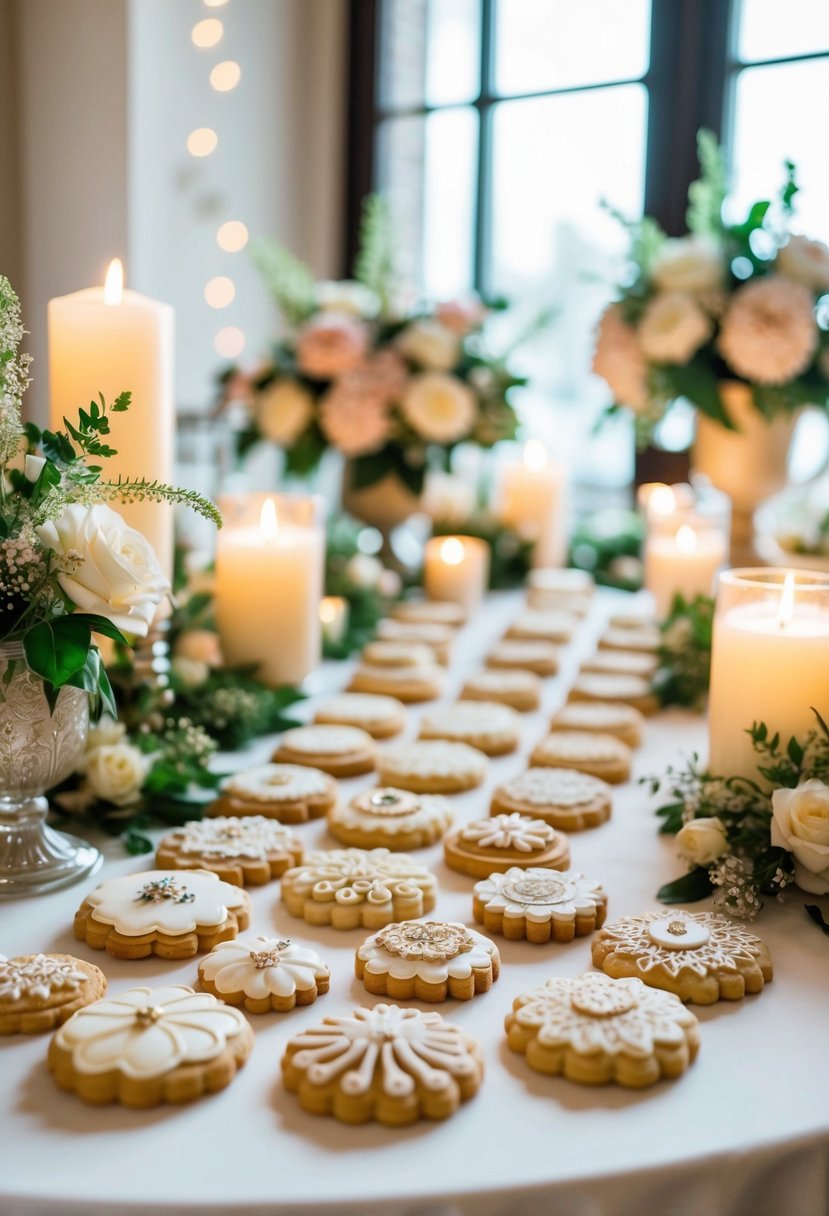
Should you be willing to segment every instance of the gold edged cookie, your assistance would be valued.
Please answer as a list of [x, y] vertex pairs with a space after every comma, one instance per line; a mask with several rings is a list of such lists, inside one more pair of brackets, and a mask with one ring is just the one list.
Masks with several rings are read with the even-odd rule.
[[162, 838], [156, 850], [156, 867], [163, 870], [206, 870], [214, 872], [224, 881], [238, 886], [261, 885], [279, 877], [286, 869], [300, 864], [304, 850], [298, 837], [277, 820], [263, 816], [217, 817], [188, 822]]
[[230, 1005], [243, 1007], [248, 1013], [288, 1012], [296, 1006], [309, 1005], [329, 990], [330, 970], [316, 951], [296, 944], [289, 939], [257, 937], [238, 937], [233, 941], [220, 943], [199, 962], [198, 972], [201, 985], [207, 992]]
[[107, 980], [102, 971], [93, 964], [66, 954], [36, 954], [10, 958], [0, 955], [0, 1035], [42, 1033], [61, 1025], [79, 1009], [101, 998], [107, 990]]
[[559, 671], [559, 650], [552, 642], [540, 640], [505, 639], [493, 646], [486, 655], [485, 662], [486, 668], [499, 669], [525, 670], [543, 678], [554, 676]]
[[449, 802], [440, 795], [418, 794], [389, 787], [380, 787], [359, 793], [346, 805], [332, 807], [328, 814], [328, 832], [346, 846], [370, 849], [384, 847], [397, 852], [426, 847], [440, 839], [451, 824], [453, 816]]
[[645, 723], [644, 716], [636, 709], [623, 703], [576, 701], [565, 704], [554, 714], [550, 724], [551, 731], [569, 730], [613, 735], [632, 749], [641, 746]]
[[571, 832], [597, 827], [609, 820], [612, 809], [612, 795], [610, 786], [600, 779], [573, 770], [549, 768], [533, 768], [497, 786], [493, 793], [490, 805], [490, 815], [516, 812], [545, 820], [556, 829]]
[[287, 824], [301, 823], [324, 816], [336, 802], [338, 794], [336, 782], [329, 774], [304, 765], [266, 764], [232, 775], [221, 784], [219, 798], [208, 807], [207, 815], [211, 817], [236, 817], [261, 816]]
[[547, 767], [580, 771], [601, 779], [611, 784], [619, 784], [630, 780], [632, 759], [630, 748], [614, 735], [590, 732], [560, 730], [550, 734], [539, 742], [531, 753], [530, 762], [533, 767], [540, 768]]
[[357, 727], [366, 731], [375, 739], [387, 739], [402, 733], [406, 723], [406, 710], [402, 702], [394, 697], [376, 694], [344, 693], [327, 699], [316, 706], [313, 719], [314, 723], [329, 725], [344, 725]]
[[417, 793], [449, 794], [462, 792], [479, 786], [485, 779], [487, 772], [487, 758], [483, 753], [463, 743], [432, 739], [403, 743], [391, 744], [382, 749], [378, 758], [378, 780], [380, 784]]
[[369, 993], [388, 997], [398, 1001], [414, 999], [438, 1004], [450, 997], [460, 1000], [471, 1000], [475, 995], [488, 991], [500, 973], [500, 956], [497, 946], [487, 937], [459, 923], [406, 921], [388, 925], [367, 939], [357, 950], [355, 958], [355, 974]]
[[300, 867], [287, 871], [282, 878], [280, 888], [281, 898], [290, 914], [313, 925], [330, 925], [339, 931], [354, 928], [379, 929], [391, 922], [421, 917], [435, 907], [437, 888], [436, 878], [428, 869], [405, 854], [390, 852], [386, 847], [368, 850], [350, 848], [310, 853]]
[[600, 884], [575, 871], [558, 872], [548, 869], [533, 868], [525, 869], [514, 868], [502, 873], [495, 873], [475, 884], [473, 899], [473, 917], [489, 932], [501, 935], [510, 940], [526, 940], [534, 944], [545, 944], [550, 941], [565, 943], [592, 933], [604, 923], [607, 907], [607, 895]]
[[461, 699], [465, 701], [484, 701], [505, 704], [520, 713], [533, 712], [539, 708], [541, 700], [541, 679], [530, 671], [514, 669], [485, 669], [466, 679], [461, 691]]
[[497, 702], [469, 701], [461, 700], [453, 704], [439, 707], [425, 714], [421, 720], [419, 739], [441, 739], [465, 743], [490, 757], [505, 755], [514, 752], [520, 744], [520, 721], [517, 711], [506, 705]]
[[567, 837], [543, 820], [515, 813], [497, 815], [467, 823], [444, 839], [444, 860], [449, 868], [476, 878], [484, 878], [493, 873], [502, 873], [513, 868], [541, 867], [561, 870], [568, 869], [570, 862], [570, 847]]
[[376, 744], [371, 735], [358, 727], [337, 725], [314, 725], [292, 728], [283, 734], [272, 758], [273, 763], [291, 764], [313, 768], [335, 777], [344, 778], [362, 775], [373, 771], [376, 759]]

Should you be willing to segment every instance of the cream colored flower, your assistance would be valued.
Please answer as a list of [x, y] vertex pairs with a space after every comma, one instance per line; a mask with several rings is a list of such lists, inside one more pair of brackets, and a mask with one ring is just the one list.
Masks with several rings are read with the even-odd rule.
[[281, 447], [291, 447], [312, 421], [314, 405], [312, 395], [296, 381], [288, 378], [279, 378], [269, 385], [257, 396], [255, 408], [257, 425], [265, 438]]
[[468, 435], [474, 426], [477, 414], [477, 400], [472, 390], [456, 377], [438, 372], [432, 372], [413, 376], [402, 399], [401, 408], [406, 421], [427, 442], [450, 443], [461, 439]]
[[818, 293], [829, 291], [829, 247], [822, 242], [809, 239], [801, 235], [792, 235], [786, 244], [780, 250], [777, 257], [776, 268], [785, 277], [798, 281]]
[[813, 300], [809, 289], [801, 284], [780, 275], [772, 275], [749, 282], [735, 293], [723, 319], [718, 344], [720, 352], [734, 371], [749, 381], [764, 385], [783, 385], [802, 374], [810, 364], [818, 343], [818, 332], [813, 313]]
[[352, 280], [320, 281], [315, 285], [314, 296], [317, 306], [322, 310], [365, 319], [373, 319], [380, 311], [380, 300], [376, 292], [359, 282]]
[[86, 761], [86, 783], [96, 797], [122, 807], [130, 805], [139, 799], [142, 787], [151, 766], [151, 758], [126, 741], [99, 746], [88, 753]]
[[800, 888], [814, 894], [829, 893], [829, 786], [814, 777], [794, 789], [776, 789], [772, 795], [771, 843], [792, 853], [795, 860], [795, 881]]
[[397, 340], [398, 348], [405, 357], [426, 370], [445, 372], [451, 371], [458, 363], [461, 347], [458, 334], [438, 320], [427, 318], [414, 321], [403, 330]]
[[173, 653], [176, 658], [183, 658], [202, 663], [212, 668], [219, 668], [224, 663], [218, 634], [210, 630], [204, 629], [194, 629], [182, 633], [178, 638], [175, 644]]
[[141, 637], [146, 635], [159, 603], [169, 588], [169, 582], [160, 568], [153, 549], [143, 535], [128, 526], [117, 512], [102, 503], [88, 508], [76, 503], [68, 506], [57, 520], [51, 520], [35, 530], [44, 546], [63, 558], [71, 571], [57, 574], [62, 589], [78, 610], [103, 616], [123, 631]]
[[643, 353], [651, 362], [660, 363], [685, 364], [710, 337], [713, 331], [712, 321], [688, 292], [668, 291], [656, 295], [645, 308], [638, 329], [639, 342]]
[[126, 736], [126, 726], [122, 722], [114, 720], [110, 715], [103, 715], [96, 724], [90, 725], [87, 738], [87, 753], [101, 746], [119, 743]]
[[383, 564], [375, 557], [368, 554], [358, 553], [349, 559], [345, 569], [346, 578], [352, 583], [359, 587], [367, 589], [377, 588], [383, 573]]
[[647, 383], [647, 366], [638, 341], [636, 331], [624, 321], [620, 304], [612, 304], [603, 313], [598, 325], [596, 346], [592, 364], [592, 371], [606, 381], [617, 404], [627, 407], [635, 413], [645, 413], [650, 405]]
[[713, 241], [696, 236], [666, 240], [651, 265], [651, 279], [658, 288], [664, 291], [704, 292], [716, 290], [723, 282], [725, 265], [721, 250]]
[[198, 660], [185, 657], [177, 657], [172, 660], [171, 668], [173, 674], [181, 685], [186, 688], [196, 688], [202, 686], [210, 676], [210, 669], [207, 664]]
[[700, 817], [690, 821], [681, 828], [676, 837], [676, 842], [681, 856], [692, 865], [706, 866], [724, 854], [731, 851], [722, 822], [717, 818], [708, 818]]

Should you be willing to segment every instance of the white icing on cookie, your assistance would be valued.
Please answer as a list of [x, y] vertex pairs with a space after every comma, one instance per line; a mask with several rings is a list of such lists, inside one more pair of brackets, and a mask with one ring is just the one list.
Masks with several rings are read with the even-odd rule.
[[404, 777], [408, 776], [445, 778], [460, 775], [477, 775], [482, 780], [485, 775], [487, 764], [486, 757], [480, 752], [466, 744], [442, 740], [419, 740], [411, 743], [394, 744], [385, 748], [381, 756], [380, 767], [386, 774], [397, 774]]
[[614, 763], [629, 760], [629, 750], [626, 745], [612, 735], [567, 730], [551, 734], [540, 742], [533, 751], [533, 759], [537, 762], [544, 759], [575, 763], [581, 761], [605, 763]]
[[626, 726], [640, 726], [642, 721], [639, 711], [628, 705], [596, 702], [573, 702], [563, 706], [556, 716], [556, 726], [577, 729], [610, 730]]
[[578, 678], [573, 687], [586, 695], [599, 700], [608, 700], [643, 697], [651, 694], [652, 690], [649, 681], [639, 676], [633, 675], [592, 673], [583, 673]]
[[247, 898], [241, 889], [219, 879], [215, 873], [200, 870], [186, 871], [158, 871], [142, 872], [104, 881], [86, 897], [93, 908], [92, 919], [111, 926], [124, 936], [137, 936], [152, 932], [159, 932], [177, 936], [194, 931], [197, 926], [213, 927], [223, 924], [227, 919], [229, 911], [247, 906]]
[[482, 693], [536, 693], [540, 686], [539, 678], [531, 672], [509, 669], [498, 671], [481, 671], [467, 681], [466, 687]]
[[536, 819], [515, 812], [510, 814], [500, 814], [469, 823], [463, 827], [460, 833], [460, 839], [483, 848], [514, 850], [526, 853], [537, 852], [548, 848], [555, 840], [557, 834], [553, 828], [542, 820]]
[[230, 1040], [247, 1026], [244, 1015], [206, 993], [196, 993], [186, 986], [169, 986], [156, 989], [140, 987], [97, 1001], [75, 1013], [56, 1033], [55, 1041], [62, 1050], [71, 1052], [73, 1069], [81, 1073], [94, 1075], [116, 1070], [125, 1076], [146, 1079], [164, 1075], [180, 1065], [207, 1062], [219, 1056]]
[[567, 640], [578, 623], [571, 614], [565, 611], [538, 609], [528, 609], [519, 615], [511, 628], [515, 637], [528, 636], [546, 637], [557, 640]]
[[342, 718], [344, 722], [362, 726], [367, 723], [371, 724], [389, 719], [398, 719], [403, 711], [403, 706], [396, 699], [377, 694], [346, 693], [325, 700], [317, 708], [315, 716], [319, 719], [326, 718], [335, 719]]
[[519, 719], [516, 711], [502, 704], [475, 701], [463, 702], [441, 707], [426, 714], [421, 723], [421, 732], [440, 733], [449, 738], [465, 736], [511, 736], [517, 731]]
[[235, 858], [266, 859], [270, 854], [292, 852], [298, 845], [298, 838], [282, 824], [262, 816], [222, 817], [189, 822], [169, 836], [164, 843], [168, 843], [180, 853], [214, 859]]
[[225, 796], [236, 797], [247, 802], [260, 802], [267, 804], [298, 801], [308, 798], [328, 795], [331, 789], [331, 779], [324, 773], [305, 766], [286, 764], [267, 764], [232, 776], [222, 783], [221, 790]]
[[[659, 966], [675, 979], [683, 972], [691, 971], [702, 977], [714, 972], [738, 972], [741, 964], [752, 963], [765, 952], [762, 941], [733, 920], [713, 913], [680, 911], [666, 917], [664, 910], [625, 918], [603, 928], [601, 938], [613, 944], [613, 952], [635, 959], [636, 969], [645, 975]], [[681, 935], [671, 930], [670, 925], [685, 927], [686, 933]]]
[[46, 1000], [54, 993], [69, 990], [75, 990], [90, 977], [76, 965], [74, 960], [38, 954], [29, 959], [10, 959], [0, 956], [0, 1000], [15, 1001], [31, 999]]
[[558, 652], [552, 643], [542, 640], [507, 639], [495, 645], [490, 652], [490, 657], [500, 662], [508, 663], [513, 662], [518, 664], [525, 663], [546, 662], [551, 659], [556, 659]]
[[540, 768], [531, 768], [526, 772], [500, 786], [496, 792], [512, 800], [529, 803], [533, 805], [559, 807], [574, 807], [590, 804], [598, 798], [605, 800], [608, 792], [606, 784], [599, 779], [581, 772]]
[[390, 903], [395, 897], [413, 899], [420, 893], [435, 893], [437, 881], [429, 871], [406, 854], [394, 854], [384, 847], [368, 850], [351, 848], [309, 854], [304, 864], [289, 871], [282, 877], [282, 885], [299, 895], [320, 902], [334, 901], [339, 904], [355, 905], [363, 902], [382, 906]]
[[370, 736], [358, 726], [319, 724], [294, 728], [284, 733], [281, 740], [281, 747], [292, 752], [307, 755], [338, 756], [373, 748], [373, 742]]
[[299, 946], [289, 940], [259, 936], [240, 938], [218, 944], [199, 964], [199, 977], [209, 980], [221, 994], [241, 993], [254, 1000], [262, 1000], [274, 996], [288, 998], [298, 991], [306, 991], [315, 987], [317, 981], [328, 978], [329, 970], [317, 952], [312, 949]]
[[505, 918], [522, 918], [539, 923], [574, 920], [579, 912], [594, 912], [604, 904], [604, 893], [601, 885], [574, 871], [558, 872], [536, 867], [525, 869], [514, 867], [502, 874], [494, 874], [474, 885], [475, 898], [482, 902], [487, 910], [502, 913]]
[[440, 795], [418, 795], [388, 787], [382, 787], [359, 794], [346, 806], [337, 808], [329, 814], [329, 821], [347, 828], [369, 832], [380, 832], [389, 837], [424, 830], [440, 836], [451, 823], [452, 813], [448, 801]]
[[419, 978], [427, 983], [436, 984], [445, 983], [450, 978], [461, 980], [469, 977], [475, 969], [490, 969], [499, 956], [496, 945], [483, 935], [458, 923], [408, 921], [389, 925], [367, 939], [358, 949], [358, 958], [365, 963], [367, 971], [400, 979]]

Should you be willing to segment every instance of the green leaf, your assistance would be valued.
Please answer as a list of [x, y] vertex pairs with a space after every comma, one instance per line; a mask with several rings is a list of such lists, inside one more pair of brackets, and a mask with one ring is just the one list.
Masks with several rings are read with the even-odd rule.
[[134, 825], [129, 825], [123, 834], [123, 840], [125, 851], [132, 856], [142, 855], [153, 851], [153, 845], [150, 839], [138, 831]]
[[29, 667], [55, 689], [59, 689], [85, 666], [91, 643], [91, 634], [89, 626], [82, 617], [69, 615], [36, 624], [25, 633], [23, 640], [26, 657]]
[[265, 284], [284, 319], [291, 325], [295, 326], [304, 322], [313, 313], [315, 282], [310, 268], [274, 241], [260, 240], [253, 243], [251, 251], [252, 260], [264, 279]]
[[829, 936], [829, 924], [825, 919], [820, 908], [816, 905], [804, 905], [804, 909], [808, 915], [821, 929], [823, 933]]
[[359, 235], [359, 250], [355, 261], [354, 272], [355, 279], [374, 292], [380, 300], [384, 312], [387, 307], [395, 276], [394, 258], [395, 244], [391, 210], [387, 199], [377, 193], [364, 198]]
[[685, 875], [661, 887], [656, 896], [661, 902], [671, 904], [681, 904], [687, 902], [695, 902], [705, 898], [711, 894], [713, 888], [711, 884], [708, 870], [701, 867], [695, 867]]
[[71, 619], [85, 622], [91, 632], [105, 636], [125, 646], [130, 645], [122, 632], [107, 618], [97, 614], [75, 613]]

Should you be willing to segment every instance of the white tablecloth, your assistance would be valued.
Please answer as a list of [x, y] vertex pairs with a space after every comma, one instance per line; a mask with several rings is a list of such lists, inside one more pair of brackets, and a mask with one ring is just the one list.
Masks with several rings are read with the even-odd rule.
[[[275, 884], [254, 890], [252, 932], [274, 931], [317, 946], [332, 968], [331, 991], [309, 1007], [252, 1019], [257, 1039], [251, 1059], [228, 1090], [187, 1107], [145, 1111], [90, 1107], [56, 1089], [44, 1065], [48, 1035], [0, 1038], [0, 1213], [4, 1216], [120, 1216], [127, 1213], [299, 1213], [316, 1216], [533, 1216], [554, 1210], [557, 1216], [645, 1216], [780, 1216], [826, 1216], [829, 1145], [829, 941], [806, 918], [798, 894], [764, 911], [757, 927], [772, 948], [776, 980], [758, 997], [699, 1010], [703, 1047], [687, 1075], [637, 1094], [615, 1087], [593, 1090], [536, 1074], [504, 1044], [503, 1020], [515, 996], [554, 974], [576, 975], [591, 967], [588, 940], [544, 948], [499, 940], [504, 967], [492, 991], [467, 1003], [448, 1001], [438, 1010], [480, 1039], [487, 1071], [480, 1093], [447, 1122], [394, 1131], [374, 1125], [354, 1127], [307, 1115], [281, 1086], [279, 1062], [287, 1038], [326, 1015], [375, 1001], [353, 977], [353, 954], [365, 933], [312, 928], [286, 914]], [[634, 782], [618, 789], [611, 823], [572, 838], [573, 865], [605, 882], [610, 918], [651, 909], [658, 885], [681, 872], [672, 840], [659, 837], [646, 792]], [[71, 951], [102, 966], [115, 993], [137, 983], [194, 983], [197, 962], [118, 961], [73, 941], [71, 923], [83, 886], [46, 897], [0, 905], [0, 951], [8, 955], [46, 951]], [[522, 753], [493, 762], [487, 787], [455, 799], [458, 820], [484, 816], [492, 783], [520, 770], [552, 710], [563, 698], [580, 656], [588, 653], [612, 599], [602, 594], [591, 618], [567, 653], [561, 677], [547, 683], [544, 713], [526, 717]], [[636, 755], [636, 776], [658, 771], [705, 742], [701, 720], [675, 711], [648, 722], [647, 743]], [[448, 689], [450, 695], [519, 608], [518, 596], [495, 597], [461, 635]], [[446, 869], [437, 846], [418, 855], [436, 868], [441, 888], [434, 917], [471, 922], [471, 880]], [[153, 858], [126, 858], [118, 842], [109, 840], [105, 876], [150, 868]], [[299, 828], [309, 847], [336, 847], [323, 825]], [[331, 664], [321, 680], [339, 687], [345, 668]], [[270, 746], [263, 742], [235, 766], [266, 758]], [[342, 783], [345, 798], [372, 782], [363, 778]]]

